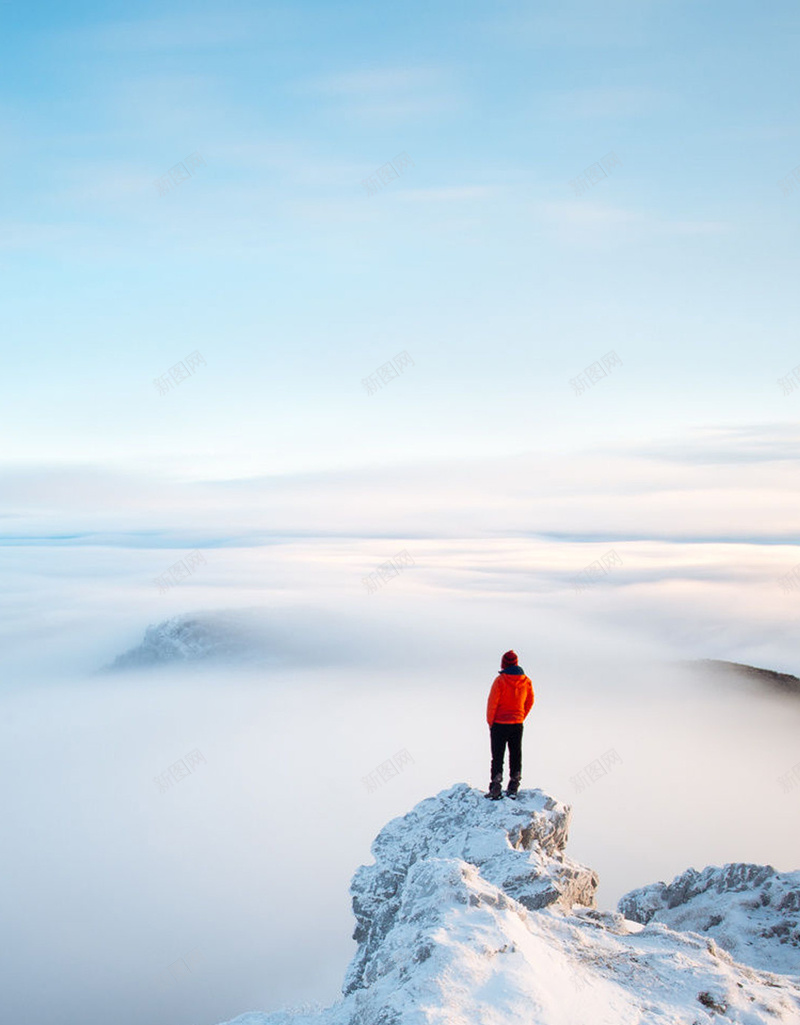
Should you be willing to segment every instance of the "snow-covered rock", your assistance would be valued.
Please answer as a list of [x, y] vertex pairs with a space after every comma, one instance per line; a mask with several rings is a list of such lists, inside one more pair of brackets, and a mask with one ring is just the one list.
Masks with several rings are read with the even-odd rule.
[[112, 670], [145, 668], [153, 666], [217, 660], [236, 661], [259, 660], [269, 655], [253, 625], [242, 613], [202, 612], [176, 616], [146, 628], [143, 640], [135, 647], [116, 657], [108, 668]]
[[[263, 669], [290, 667], [300, 668], [326, 666], [373, 667], [376, 661], [409, 663], [409, 651], [406, 636], [381, 620], [369, 620], [364, 615], [352, 616], [343, 611], [298, 604], [294, 606], [256, 606], [217, 610], [209, 609], [180, 614], [146, 627], [141, 641], [117, 657], [101, 671], [210, 664], [217, 666]], [[430, 658], [423, 645], [418, 657], [429, 664]]]
[[387, 824], [371, 846], [375, 864], [358, 869], [351, 887], [359, 947], [347, 972], [341, 1000], [328, 1009], [245, 1014], [235, 1019], [235, 1025], [572, 1025], [701, 1025], [719, 1023], [800, 1025], [800, 978], [760, 971], [736, 962], [710, 938], [676, 931], [657, 921], [642, 925], [594, 908], [596, 874], [565, 855], [571, 809], [538, 790], [522, 790], [519, 801], [488, 802], [478, 790], [459, 784], [417, 805], [410, 813]]
[[[312, 607], [266, 608], [257, 606], [223, 610], [204, 610], [177, 615], [146, 628], [141, 642], [114, 659], [106, 670], [135, 669], [173, 665], [186, 665], [208, 663], [257, 668], [295, 664], [301, 666], [328, 665], [353, 660], [351, 653], [355, 643], [343, 618]], [[370, 658], [372, 651], [364, 651], [364, 659]]]
[[572, 861], [564, 853], [571, 810], [538, 790], [523, 791], [517, 801], [489, 802], [476, 791], [462, 784], [439, 796], [425, 800], [405, 816], [387, 824], [370, 847], [376, 864], [359, 868], [350, 885], [357, 925], [354, 936], [361, 946], [349, 967], [343, 991], [347, 994], [372, 983], [387, 944], [397, 943], [394, 931], [405, 896], [405, 884], [434, 863], [446, 862], [442, 884], [447, 890], [455, 859], [459, 878], [463, 862], [502, 893], [530, 910], [557, 903], [569, 908], [577, 902], [593, 908], [598, 879], [594, 872]]
[[618, 910], [627, 918], [640, 923], [660, 922], [674, 929], [697, 932], [711, 937], [737, 960], [759, 968], [800, 976], [800, 871], [779, 874], [770, 866], [735, 863], [717, 867], [708, 867], [700, 872], [690, 868], [670, 883], [659, 882], [628, 892], [618, 902]]

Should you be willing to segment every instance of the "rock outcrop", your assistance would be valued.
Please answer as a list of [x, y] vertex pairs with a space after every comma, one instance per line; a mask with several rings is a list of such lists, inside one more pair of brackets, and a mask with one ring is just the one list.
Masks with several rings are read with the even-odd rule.
[[345, 977], [342, 1000], [324, 1010], [244, 1014], [234, 1025], [509, 1025], [704, 1025], [728, 1023], [800, 1025], [800, 978], [758, 970], [737, 962], [710, 937], [675, 930], [653, 919], [645, 925], [593, 907], [597, 876], [565, 855], [571, 808], [537, 790], [521, 791], [519, 801], [488, 802], [478, 790], [459, 784], [420, 804], [382, 829], [372, 846], [374, 864], [358, 868], [351, 886], [358, 948]]
[[733, 863], [718, 867], [708, 867], [700, 872], [690, 868], [668, 884], [660, 882], [628, 892], [618, 902], [618, 910], [628, 919], [645, 924], [656, 921], [678, 930], [696, 932], [711, 937], [737, 960], [758, 968], [800, 976], [800, 872], [778, 873], [770, 866]]
[[[422, 802], [407, 815], [389, 823], [376, 837], [371, 849], [376, 864], [359, 868], [350, 884], [359, 949], [348, 971], [344, 987], [345, 994], [372, 984], [382, 959], [379, 953], [392, 945], [391, 934], [403, 917], [401, 913], [408, 885], [418, 894], [421, 876], [430, 875], [432, 862], [449, 862], [441, 882], [446, 890], [452, 890], [456, 877], [451, 877], [452, 863], [469, 865], [474, 879], [488, 882], [499, 891], [496, 899], [510, 907], [509, 897], [531, 911], [556, 904], [568, 909], [577, 904], [594, 907], [598, 878], [595, 872], [574, 862], [564, 854], [571, 809], [538, 790], [522, 791], [517, 801], [487, 801], [481, 793], [463, 784]], [[427, 948], [423, 930], [417, 934], [421, 951]], [[474, 898], [475, 907], [487, 898], [485, 893]]]

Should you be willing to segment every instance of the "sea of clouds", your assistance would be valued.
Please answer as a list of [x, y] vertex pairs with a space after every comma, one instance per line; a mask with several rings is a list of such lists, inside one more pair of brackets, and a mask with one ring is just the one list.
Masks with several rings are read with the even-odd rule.
[[[742, 860], [798, 869], [798, 791], [784, 792], [777, 779], [796, 763], [800, 701], [676, 665], [683, 659], [724, 658], [797, 673], [795, 633], [800, 596], [778, 585], [798, 559], [795, 533], [800, 503], [790, 432], [717, 432], [652, 450], [519, 457], [510, 460], [232, 481], [193, 481], [81, 468], [3, 471], [0, 749], [5, 841], [0, 859], [0, 898], [4, 906], [3, 1016], [45, 1024], [168, 1021], [173, 1025], [217, 1022], [246, 1010], [333, 999], [354, 946], [347, 886], [378, 828], [423, 798], [461, 780], [484, 787], [489, 769], [485, 701], [502, 652], [513, 645], [535, 685], [536, 703], [526, 726], [523, 786], [539, 786], [574, 806], [570, 853], [600, 872], [599, 903], [608, 908], [628, 889], [696, 867]], [[273, 660], [269, 666], [187, 665], [119, 673], [97, 671], [142, 640], [146, 627], [177, 615], [255, 609]], [[194, 552], [202, 553], [181, 580], [164, 587], [164, 575]], [[581, 571], [612, 551], [618, 556], [597, 581]], [[385, 566], [406, 552], [395, 574]]]

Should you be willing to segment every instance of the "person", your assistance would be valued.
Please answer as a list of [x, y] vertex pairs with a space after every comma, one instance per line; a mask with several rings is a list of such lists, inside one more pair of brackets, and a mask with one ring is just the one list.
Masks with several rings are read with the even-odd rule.
[[502, 798], [502, 783], [506, 746], [509, 754], [509, 781], [506, 793], [508, 797], [516, 799], [521, 779], [523, 723], [534, 703], [534, 694], [531, 681], [519, 665], [517, 654], [511, 649], [502, 656], [500, 673], [493, 682], [487, 702], [487, 719], [490, 729], [491, 753], [491, 783], [485, 797], [495, 800]]

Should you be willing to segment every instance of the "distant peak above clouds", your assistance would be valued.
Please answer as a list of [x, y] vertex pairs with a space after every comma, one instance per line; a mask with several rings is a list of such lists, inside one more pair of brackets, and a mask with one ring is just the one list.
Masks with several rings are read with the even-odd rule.
[[794, 675], [735, 662], [715, 659], [701, 659], [683, 664], [708, 669], [716, 675], [732, 675], [742, 680], [775, 690], [781, 693], [800, 696], [800, 679]]
[[141, 639], [102, 668], [100, 672], [110, 672], [205, 665], [229, 668], [255, 668], [360, 666], [433, 664], [448, 657], [418, 633], [412, 650], [404, 633], [397, 630], [393, 619], [386, 619], [379, 609], [369, 614], [366, 610], [349, 615], [310, 605], [299, 605], [286, 607], [250, 607], [182, 613], [147, 626]]
[[140, 669], [166, 665], [219, 660], [226, 661], [258, 660], [268, 655], [256, 634], [249, 630], [241, 614], [214, 612], [203, 612], [176, 616], [146, 628], [142, 642], [116, 657], [107, 668], [111, 670]]
[[291, 664], [319, 665], [339, 663], [347, 656], [347, 648], [339, 642], [343, 636], [341, 624], [328, 614], [316, 609], [273, 609], [257, 607], [225, 610], [205, 610], [177, 615], [147, 627], [140, 642], [118, 656], [103, 669], [111, 671], [205, 664], [223, 664], [233, 667], [275, 667]]

